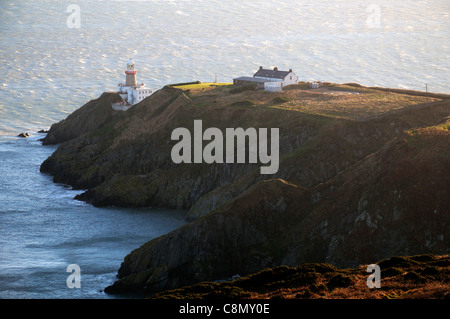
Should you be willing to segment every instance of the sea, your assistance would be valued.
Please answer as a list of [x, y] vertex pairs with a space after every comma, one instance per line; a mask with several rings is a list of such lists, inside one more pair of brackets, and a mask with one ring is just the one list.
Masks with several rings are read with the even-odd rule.
[[[167, 233], [185, 224], [185, 211], [151, 208], [129, 209], [114, 207], [97, 208], [73, 198], [80, 193], [67, 185], [53, 183], [51, 176], [40, 173], [39, 166], [58, 146], [42, 146], [40, 140], [45, 135], [37, 131], [47, 129], [90, 100], [98, 98], [103, 92], [116, 90], [118, 82], [124, 82], [126, 64], [130, 58], [135, 61], [138, 82], [156, 90], [167, 84], [192, 81], [213, 82], [231, 82], [234, 77], [252, 75], [260, 66], [285, 70], [292, 69], [302, 81], [319, 81], [339, 83], [355, 82], [367, 86], [379, 86], [450, 94], [450, 50], [449, 45], [450, 15], [450, 1], [446, 0], [226, 0], [66, 0], [1, 0], [0, 5], [0, 299], [88, 299], [119, 298], [104, 293], [104, 288], [113, 283], [121, 263], [127, 254], [147, 241]], [[79, 287], [71, 287], [68, 281], [72, 274], [69, 265], [79, 265]], [[17, 134], [28, 132], [30, 137], [21, 139]]]

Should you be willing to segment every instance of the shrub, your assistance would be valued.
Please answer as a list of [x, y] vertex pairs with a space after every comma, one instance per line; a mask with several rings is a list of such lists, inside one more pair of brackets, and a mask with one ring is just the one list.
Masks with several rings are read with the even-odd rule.
[[442, 258], [444, 259], [437, 260], [428, 264], [441, 267], [445, 267], [450, 266], [450, 258]]
[[232, 94], [240, 93], [246, 91], [251, 91], [256, 90], [257, 86], [257, 84], [253, 83], [249, 83], [251, 84], [248, 84], [237, 86], [233, 88], [228, 92]]
[[410, 271], [412, 272], [409, 272], [403, 276], [404, 279], [415, 283], [423, 283], [427, 281], [427, 278], [418, 273], [414, 271]]
[[257, 273], [250, 275], [246, 277], [239, 278], [234, 284], [240, 287], [259, 289], [267, 288], [267, 286], [272, 286], [276, 285], [278, 286], [283, 285], [285, 279], [290, 276], [296, 272], [295, 268], [291, 268], [286, 266], [279, 266], [277, 267], [265, 269]]
[[248, 292], [243, 290], [242, 288], [234, 286], [226, 286], [216, 290], [211, 290], [208, 294], [203, 297], [206, 299], [221, 299], [225, 298], [230, 299], [241, 299], [250, 297], [252, 295]]
[[391, 268], [381, 270], [381, 274], [382, 278], [385, 277], [392, 277], [401, 274], [403, 271], [400, 269], [395, 267], [391, 267]]
[[285, 103], [290, 101], [289, 98], [285, 97], [283, 97], [277, 96], [279, 97], [275, 97], [272, 101], [273, 104], [280, 104]]
[[304, 272], [316, 272], [321, 274], [336, 271], [337, 269], [334, 265], [323, 263], [306, 263], [297, 267], [298, 270]]
[[297, 273], [291, 276], [290, 276], [288, 280], [290, 285], [298, 286], [314, 284], [319, 277], [319, 274], [315, 272], [305, 272], [307, 273], [300, 272], [302, 273]]
[[309, 291], [313, 293], [323, 293], [328, 291], [328, 287], [323, 284], [315, 284], [311, 286], [310, 285]]
[[313, 294], [310, 289], [307, 289], [300, 293], [297, 293], [295, 297], [298, 298], [310, 298]]
[[244, 101], [240, 101], [232, 103], [230, 106], [235, 107], [245, 107], [252, 106], [256, 105], [251, 101], [245, 100]]
[[409, 259], [416, 261], [421, 262], [426, 262], [431, 261], [435, 259], [433, 255], [429, 254], [424, 254], [426, 255], [419, 255], [413, 256]]
[[406, 257], [392, 257], [389, 259], [383, 260], [383, 261], [379, 263], [379, 265], [381, 269], [393, 267], [406, 268], [408, 268], [412, 266], [417, 264], [417, 262], [410, 259]]
[[336, 274], [329, 280], [328, 285], [327, 283], [328, 288], [332, 289], [342, 287], [346, 287], [350, 286], [353, 282], [352, 276], [340, 274]]
[[421, 275], [426, 276], [437, 277], [440, 273], [440, 269], [438, 267], [434, 266], [426, 266], [420, 273]]

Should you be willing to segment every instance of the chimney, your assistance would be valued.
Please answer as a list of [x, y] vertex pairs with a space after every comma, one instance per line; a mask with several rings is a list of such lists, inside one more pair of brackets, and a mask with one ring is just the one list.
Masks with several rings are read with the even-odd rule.
[[263, 66], [260, 66], [259, 69], [262, 70], [263, 68]]
[[289, 69], [289, 72], [292, 73], [292, 69]]
[[274, 71], [278, 71], [278, 67], [274, 67]]

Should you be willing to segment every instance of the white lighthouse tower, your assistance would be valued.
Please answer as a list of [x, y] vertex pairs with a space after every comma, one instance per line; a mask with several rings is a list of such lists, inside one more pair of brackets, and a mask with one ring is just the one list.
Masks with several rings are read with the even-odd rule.
[[134, 61], [130, 59], [127, 64], [125, 72], [126, 76], [125, 84], [120, 82], [118, 85], [118, 92], [122, 98], [122, 102], [112, 104], [112, 107], [116, 110], [121, 110], [125, 111], [134, 105], [140, 102], [145, 98], [149, 96], [153, 93], [153, 90], [145, 86], [144, 83], [138, 84], [136, 78], [137, 71], [135, 67]]

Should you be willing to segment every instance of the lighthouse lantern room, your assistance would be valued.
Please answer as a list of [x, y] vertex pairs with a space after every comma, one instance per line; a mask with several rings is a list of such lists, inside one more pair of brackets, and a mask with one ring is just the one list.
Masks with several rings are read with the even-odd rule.
[[134, 62], [131, 58], [127, 64], [125, 72], [126, 76], [125, 83], [118, 83], [118, 92], [122, 98], [122, 102], [115, 103], [111, 106], [116, 110], [122, 110], [124, 111], [128, 109], [132, 106], [140, 102], [145, 98], [149, 96], [153, 93], [152, 89], [146, 87], [144, 83], [138, 84], [137, 83], [136, 75], [137, 73]]

